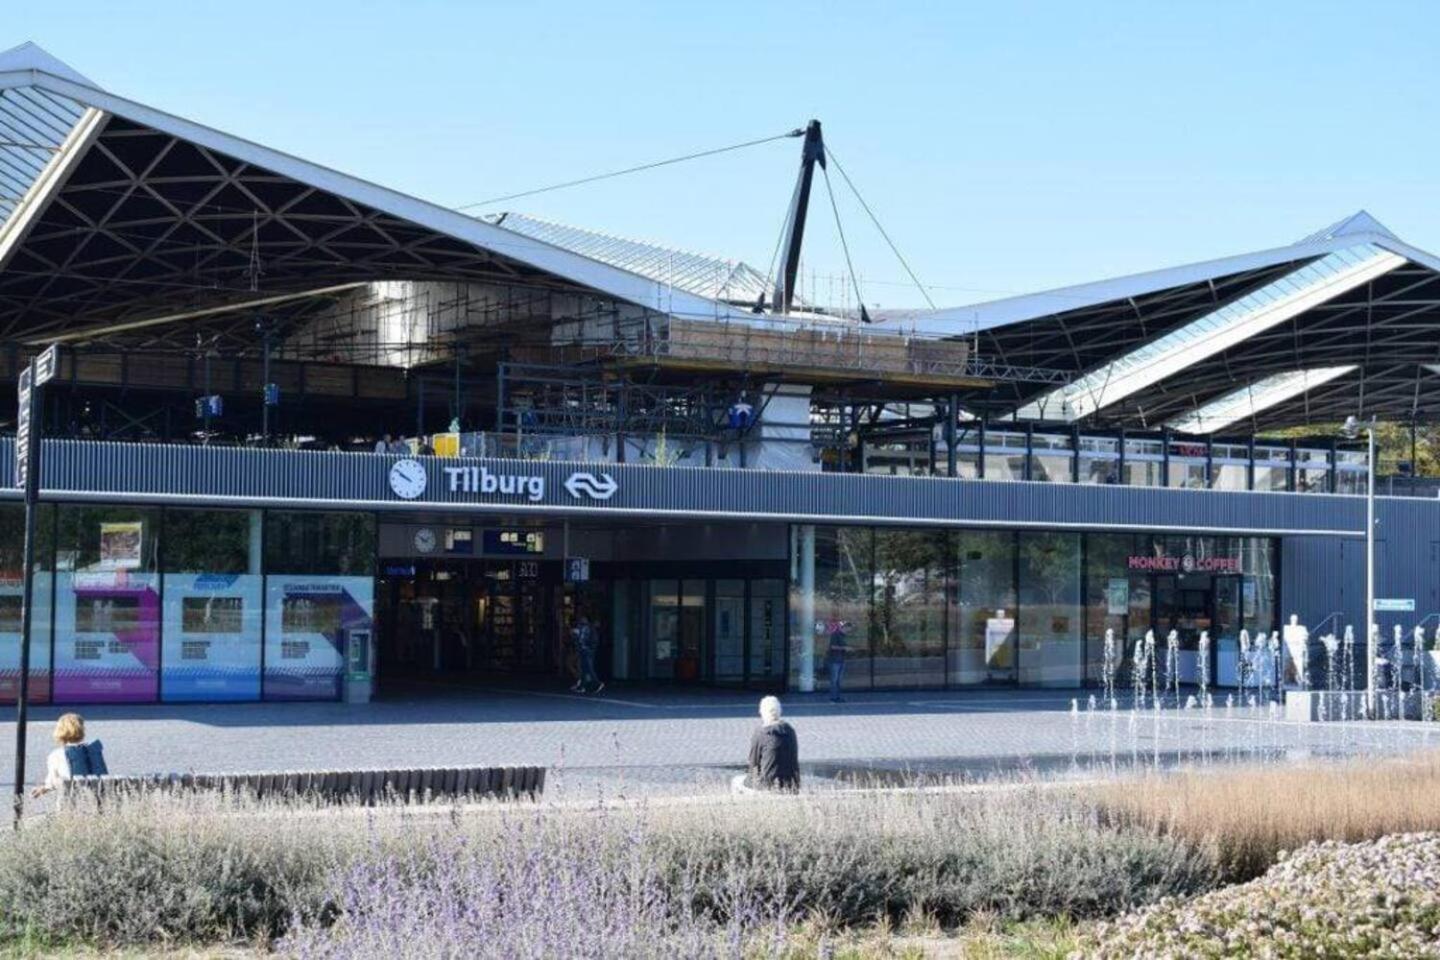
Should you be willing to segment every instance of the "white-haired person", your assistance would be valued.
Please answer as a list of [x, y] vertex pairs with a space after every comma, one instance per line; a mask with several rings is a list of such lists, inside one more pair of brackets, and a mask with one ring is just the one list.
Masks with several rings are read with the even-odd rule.
[[782, 719], [783, 709], [780, 700], [772, 695], [761, 699], [759, 706], [761, 724], [752, 735], [748, 759], [748, 772], [735, 780], [736, 793], [751, 790], [772, 790], [795, 792], [801, 787], [798, 754], [798, 739], [794, 728]]

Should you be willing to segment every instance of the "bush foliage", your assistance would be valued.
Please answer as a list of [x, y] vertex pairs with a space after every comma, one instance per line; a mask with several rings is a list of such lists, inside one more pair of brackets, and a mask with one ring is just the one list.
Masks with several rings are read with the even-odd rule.
[[396, 809], [307, 811], [226, 807], [217, 803], [155, 798], [96, 815], [69, 811], [0, 840], [0, 937], [132, 945], [282, 939], [285, 950], [307, 955], [412, 955], [420, 929], [450, 945], [452, 955], [483, 954], [486, 942], [529, 944], [508, 954], [542, 956], [565, 944], [564, 954], [595, 956], [676, 955], [732, 950], [737, 942], [762, 942], [808, 915], [847, 926], [926, 915], [952, 925], [978, 913], [1014, 919], [1060, 914], [1092, 917], [1210, 888], [1216, 877], [1210, 858], [1182, 840], [1145, 829], [1105, 826], [1094, 808], [1055, 792], [1024, 789], [979, 794], [915, 792], [644, 807], [498, 808], [419, 814]]

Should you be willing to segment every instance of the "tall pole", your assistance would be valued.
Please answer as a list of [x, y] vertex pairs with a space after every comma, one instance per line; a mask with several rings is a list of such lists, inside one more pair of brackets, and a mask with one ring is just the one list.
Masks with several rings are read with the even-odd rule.
[[1366, 652], [1367, 682], [1366, 691], [1367, 717], [1375, 718], [1376, 671], [1376, 642], [1374, 616], [1375, 595], [1374, 579], [1375, 485], [1375, 436], [1373, 424], [1367, 428], [1368, 443], [1366, 521]]
[[[13, 807], [14, 827], [18, 830], [23, 813], [24, 801], [31, 644], [33, 616], [33, 575], [39, 471], [38, 461], [40, 426], [36, 418], [39, 411], [36, 362], [32, 361], [20, 374], [18, 396], [20, 408], [18, 414], [24, 428], [17, 430], [15, 457], [23, 469], [22, 481], [25, 507], [25, 520], [23, 545], [22, 604], [19, 675], [16, 700], [17, 710]], [[52, 376], [57, 354], [53, 346], [45, 352], [50, 364], [45, 380]]]

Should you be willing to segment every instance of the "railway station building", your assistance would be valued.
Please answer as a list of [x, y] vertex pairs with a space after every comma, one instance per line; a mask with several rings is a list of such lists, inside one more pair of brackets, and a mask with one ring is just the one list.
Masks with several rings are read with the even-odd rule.
[[[327, 168], [115, 94], [28, 43], [0, 55], [0, 379], [12, 385], [34, 355], [58, 343], [61, 363], [36, 409], [42, 440], [31, 688], [39, 700], [60, 703], [357, 699], [456, 685], [566, 685], [566, 636], [578, 615], [599, 624], [606, 679], [808, 692], [822, 685], [828, 647], [844, 637], [848, 688], [1084, 687], [1099, 682], [1108, 630], [1123, 661], [1145, 631], [1179, 635], [1181, 679], [1236, 684], [1240, 634], [1276, 631], [1293, 613], [1316, 634], [1364, 625], [1366, 445], [1339, 432], [1348, 415], [1418, 425], [1434, 418], [1440, 393], [1440, 262], [1362, 212], [1292, 243], [1188, 265], [952, 309], [856, 314], [822, 308], [758, 268], [512, 213], [471, 216]], [[1411, 600], [1414, 612], [1381, 615], [1382, 629], [1440, 618], [1440, 501], [1385, 480], [1377, 504], [1378, 594]], [[13, 697], [19, 670], [23, 511], [17, 488], [0, 487], [0, 697]], [[15, 443], [0, 439], [0, 476], [12, 484]], [[14, 389], [0, 390], [0, 420], [17, 421]]]

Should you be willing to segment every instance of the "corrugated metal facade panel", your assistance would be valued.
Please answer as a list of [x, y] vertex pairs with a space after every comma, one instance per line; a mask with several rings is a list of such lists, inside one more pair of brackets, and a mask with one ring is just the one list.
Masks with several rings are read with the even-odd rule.
[[[1424, 499], [1377, 499], [1376, 574], [1376, 597], [1415, 599], [1415, 614], [1380, 613], [1375, 618], [1387, 640], [1395, 624], [1407, 630], [1428, 616], [1428, 627], [1435, 627], [1440, 611], [1440, 501]], [[1328, 536], [1283, 537], [1281, 549], [1281, 597], [1286, 613], [1298, 613], [1304, 623], [1316, 624], [1332, 613], [1341, 612], [1341, 623], [1355, 626], [1357, 635], [1363, 633], [1365, 606], [1365, 547], [1363, 539]], [[1363, 534], [1363, 501], [1359, 501], [1362, 511], [1360, 527]]]
[[[795, 473], [529, 461], [427, 459], [428, 484], [419, 499], [403, 500], [391, 490], [387, 473], [398, 457], [334, 452], [308, 452], [47, 440], [41, 479], [45, 493], [58, 499], [142, 499], [157, 502], [220, 502], [238, 505], [353, 506], [366, 509], [417, 509], [429, 506], [497, 513], [558, 513], [682, 518], [806, 520], [846, 522], [915, 523], [1205, 532], [1330, 532], [1354, 534], [1363, 529], [1364, 501], [1354, 497], [1205, 491], [814, 473]], [[538, 495], [452, 491], [446, 471], [468, 467], [474, 476], [539, 478], [544, 490]], [[567, 482], [579, 473], [614, 479], [614, 495], [602, 500], [567, 489]], [[13, 441], [0, 442], [0, 469], [10, 470]]]
[[[280, 451], [46, 440], [42, 474], [43, 494], [53, 499], [417, 511], [432, 507], [450, 512], [631, 517], [700, 521], [751, 520], [1250, 533], [1281, 536], [1280, 599], [1283, 611], [1313, 625], [1338, 612], [1342, 623], [1364, 623], [1364, 502], [1361, 498], [1303, 494], [1240, 493], [1032, 483], [492, 460], [425, 460], [429, 482], [422, 497], [404, 501], [391, 490], [387, 476], [397, 457], [366, 454]], [[1418, 613], [1378, 618], [1386, 632], [1396, 622], [1408, 628], [1425, 616], [1440, 613], [1440, 500], [1384, 498], [1377, 501], [1377, 596], [1415, 598]], [[445, 468], [470, 467], [477, 475], [542, 477], [545, 491], [537, 497], [450, 491]], [[565, 483], [578, 473], [615, 481], [614, 496], [603, 500], [569, 492]], [[13, 477], [13, 440], [0, 440], [0, 472]]]

